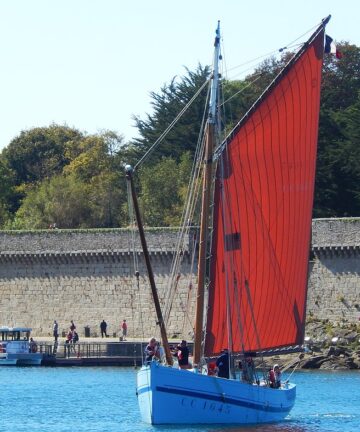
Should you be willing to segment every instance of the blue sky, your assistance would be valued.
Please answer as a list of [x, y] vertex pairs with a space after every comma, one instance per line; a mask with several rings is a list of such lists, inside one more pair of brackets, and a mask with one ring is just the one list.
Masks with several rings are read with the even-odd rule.
[[180, 2], [160, 0], [26, 0], [0, 0], [0, 52], [1, 56], [0, 149], [4, 147], [23, 130], [52, 123], [65, 124], [88, 133], [95, 133], [104, 129], [115, 130], [127, 139], [137, 135], [131, 115], [140, 115], [143, 119], [146, 113], [151, 113], [149, 92], [158, 90], [174, 76], [185, 74], [185, 66], [193, 70], [198, 63], [211, 65], [214, 33], [218, 20], [221, 21], [225, 63], [228, 69], [287, 45], [315, 26], [328, 14], [333, 14], [326, 31], [336, 40], [345, 40], [360, 46], [360, 2], [356, 0], [305, 0], [294, 2], [290, 0], [259, 0], [251, 2], [238, 0], [184, 0]]

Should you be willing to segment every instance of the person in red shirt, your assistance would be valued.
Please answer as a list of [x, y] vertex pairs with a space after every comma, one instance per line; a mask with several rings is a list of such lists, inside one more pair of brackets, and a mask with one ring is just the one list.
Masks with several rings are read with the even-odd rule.
[[280, 365], [275, 364], [273, 368], [269, 371], [269, 375], [270, 387], [275, 388], [280, 388], [281, 386], [281, 372], [279, 366]]
[[127, 324], [125, 319], [124, 319], [121, 328], [122, 326], [122, 334], [123, 340], [126, 340], [127, 332]]

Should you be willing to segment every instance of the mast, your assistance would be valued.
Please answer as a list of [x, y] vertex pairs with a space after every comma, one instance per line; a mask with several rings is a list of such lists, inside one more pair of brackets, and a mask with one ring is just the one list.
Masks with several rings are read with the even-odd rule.
[[219, 73], [220, 45], [220, 21], [218, 21], [214, 46], [214, 66], [212, 78], [212, 82], [209, 111], [205, 137], [204, 168], [203, 178], [202, 201], [199, 246], [198, 269], [198, 283], [196, 307], [195, 329], [193, 361], [195, 365], [199, 364], [201, 356], [201, 349], [204, 313], [205, 279], [209, 220], [211, 187], [213, 160], [213, 152], [215, 137], [215, 132], [218, 119], [217, 112]]
[[146, 240], [143, 226], [140, 213], [136, 194], [135, 189], [133, 182], [133, 169], [130, 165], [126, 165], [125, 169], [126, 177], [130, 184], [131, 192], [135, 213], [137, 223], [142, 247], [146, 264], [150, 284], [158, 321], [157, 323], [160, 327], [161, 336], [165, 353], [166, 360], [168, 365], [173, 365], [173, 360], [169, 345], [164, 321], [157, 292], [156, 286], [151, 264]]

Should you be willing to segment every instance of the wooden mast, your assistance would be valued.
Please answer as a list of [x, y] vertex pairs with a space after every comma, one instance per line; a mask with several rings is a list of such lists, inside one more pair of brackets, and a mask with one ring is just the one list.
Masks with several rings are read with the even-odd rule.
[[204, 308], [205, 285], [206, 262], [209, 224], [210, 204], [212, 178], [213, 156], [213, 152], [215, 137], [215, 129], [218, 119], [217, 113], [218, 91], [219, 72], [220, 46], [220, 22], [218, 22], [215, 41], [214, 64], [209, 112], [207, 124], [204, 158], [203, 186], [202, 191], [202, 201], [199, 244], [198, 271], [198, 284], [196, 304], [194, 347], [193, 360], [195, 365], [199, 364], [201, 357], [201, 349], [203, 334]]
[[131, 192], [140, 238], [145, 260], [150, 284], [158, 321], [157, 323], [160, 327], [161, 336], [164, 349], [165, 353], [166, 360], [168, 365], [173, 365], [173, 360], [169, 345], [164, 321], [158, 296], [153, 272], [144, 231], [134, 185], [133, 180], [133, 168], [129, 165], [125, 166], [126, 177], [129, 182], [131, 191]]

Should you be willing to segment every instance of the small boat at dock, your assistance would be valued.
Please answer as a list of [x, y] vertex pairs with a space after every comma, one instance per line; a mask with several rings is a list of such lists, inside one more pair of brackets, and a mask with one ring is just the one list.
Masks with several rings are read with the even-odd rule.
[[38, 352], [37, 344], [30, 338], [32, 328], [22, 327], [0, 327], [0, 366], [40, 366], [43, 359], [43, 354]]

